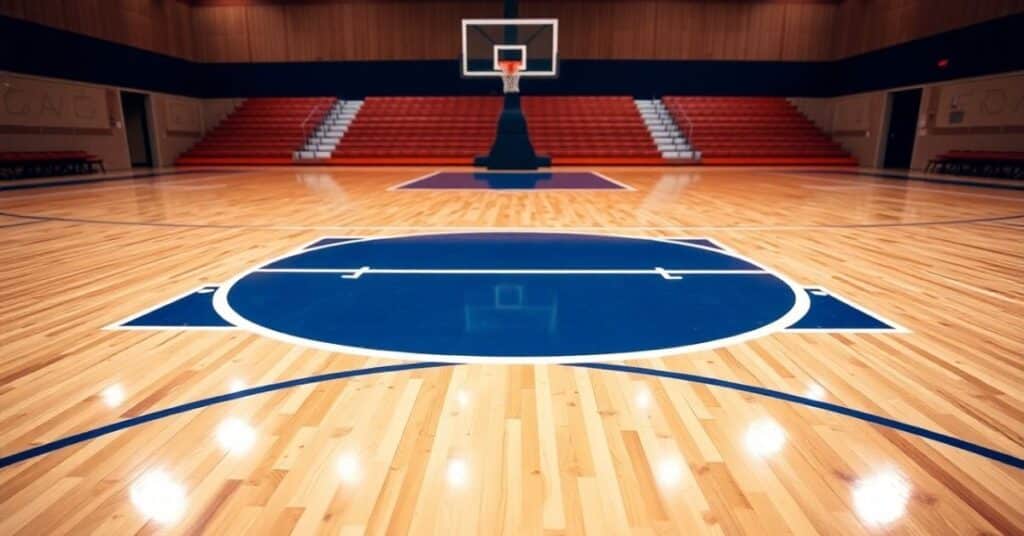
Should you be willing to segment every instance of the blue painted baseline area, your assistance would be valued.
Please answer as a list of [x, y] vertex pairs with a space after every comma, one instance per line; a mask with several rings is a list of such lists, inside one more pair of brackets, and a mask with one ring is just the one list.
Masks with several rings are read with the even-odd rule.
[[248, 272], [218, 289], [213, 300], [217, 312], [230, 323], [265, 336], [324, 349], [375, 356], [450, 362], [573, 362], [658, 356], [722, 346], [784, 329], [806, 314], [810, 301], [803, 289], [738, 254], [707, 246], [673, 240], [564, 233], [506, 232], [438, 234], [353, 240], [304, 249]]
[[213, 296], [218, 287], [214, 285], [205, 285], [165, 303], [115, 324], [114, 328], [123, 329], [235, 329], [233, 325], [218, 315], [213, 307]]

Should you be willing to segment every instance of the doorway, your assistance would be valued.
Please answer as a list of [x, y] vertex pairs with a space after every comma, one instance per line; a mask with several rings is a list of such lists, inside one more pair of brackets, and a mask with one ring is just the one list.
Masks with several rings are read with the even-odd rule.
[[132, 167], [152, 167], [153, 163], [148, 116], [147, 111], [149, 96], [145, 94], [121, 91], [121, 101], [125, 131], [127, 138]]
[[910, 169], [915, 141], [922, 90], [921, 88], [889, 93], [890, 107], [887, 136], [883, 164], [883, 168]]

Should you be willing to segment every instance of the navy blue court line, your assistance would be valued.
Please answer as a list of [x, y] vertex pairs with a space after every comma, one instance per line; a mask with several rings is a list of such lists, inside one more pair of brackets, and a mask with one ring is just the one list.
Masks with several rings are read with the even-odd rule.
[[762, 387], [744, 384], [716, 378], [672, 371], [606, 363], [583, 363], [570, 366], [610, 371], [623, 372], [674, 379], [726, 388], [817, 408], [908, 433], [976, 454], [1024, 470], [1024, 459], [951, 436], [885, 417], [846, 407]]
[[160, 419], [213, 405], [260, 394], [304, 385], [360, 376], [417, 369], [451, 366], [449, 363], [419, 362], [349, 370], [289, 380], [250, 388], [231, 393], [202, 399], [116, 422], [111, 424], [66, 437], [7, 456], [0, 459], [0, 468], [2, 468], [70, 446], [125, 429]]
[[[731, 389], [825, 410], [915, 435], [982, 456], [1024, 470], [1024, 459], [967, 441], [881, 416], [842, 406], [765, 388], [709, 377], [671, 371], [605, 363], [585, 363], [566, 366], [630, 373], [675, 379]], [[349, 370], [283, 381], [198, 400], [143, 415], [63, 438], [1, 458], [0, 464], [2, 468], [70, 446], [125, 429], [189, 411], [264, 393], [304, 385], [360, 376], [391, 372], [448, 366], [455, 366], [451, 363], [421, 362]]]
[[4, 225], [0, 225], [0, 229], [15, 227], [34, 224], [43, 222], [39, 220], [32, 220], [30, 221], [24, 221], [16, 223], [8, 224]]
[[242, 173], [242, 171], [232, 170], [184, 170], [182, 171], [145, 173], [139, 174], [111, 177], [86, 178], [62, 181], [42, 182], [24, 184], [0, 185], [0, 191], [19, 190], [43, 188], [66, 186], [140, 179], [156, 177], [172, 176], [190, 174], [202, 174], [204, 173], [217, 175]]
[[[954, 178], [947, 179], [910, 176], [893, 173], [867, 172], [831, 170], [813, 170], [813, 173], [829, 174], [834, 175], [863, 176], [867, 176], [880, 179], [892, 179], [940, 184], [964, 186], [995, 189], [1008, 190], [1024, 191], [1024, 186], [1020, 186], [1011, 184], [1003, 184], [984, 182], [977, 182], [966, 179], [957, 180]], [[801, 173], [808, 173], [808, 171], [800, 170]]]

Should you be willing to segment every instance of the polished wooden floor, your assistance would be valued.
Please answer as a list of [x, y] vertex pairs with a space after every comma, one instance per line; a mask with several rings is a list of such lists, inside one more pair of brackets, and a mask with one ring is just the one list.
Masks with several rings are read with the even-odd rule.
[[[422, 168], [252, 169], [0, 191], [0, 458], [72, 435], [238, 389], [393, 362], [299, 347], [239, 331], [103, 331], [103, 326], [205, 283], [217, 283], [322, 235], [369, 236], [460, 229], [567, 229], [645, 236], [710, 236], [804, 284], [819, 284], [909, 328], [911, 334], [779, 334], [712, 351], [628, 363], [639, 367], [696, 374], [821, 400], [944, 434], [1021, 459], [1024, 450], [1024, 191], [766, 169], [600, 168], [637, 191], [548, 192], [386, 191], [392, 185], [435, 170]], [[785, 400], [678, 379], [560, 366], [459, 365], [362, 376], [275, 390], [145, 422], [0, 468], [0, 535], [178, 533], [243, 534], [859, 534], [880, 532], [926, 534], [1024, 534], [1024, 469], [891, 427]]]

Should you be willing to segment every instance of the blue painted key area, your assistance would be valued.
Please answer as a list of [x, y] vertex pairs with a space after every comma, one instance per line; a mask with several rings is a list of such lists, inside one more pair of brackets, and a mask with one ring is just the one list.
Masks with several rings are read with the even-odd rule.
[[415, 181], [401, 185], [398, 189], [420, 190], [425, 189], [535, 189], [539, 190], [557, 189], [608, 190], [626, 189], [623, 186], [600, 175], [589, 171], [581, 172], [439, 172]]
[[212, 304], [212, 300], [217, 286], [205, 286], [162, 306], [122, 323], [120, 327], [151, 328], [165, 327], [170, 328], [225, 328], [233, 326], [216, 313]]

